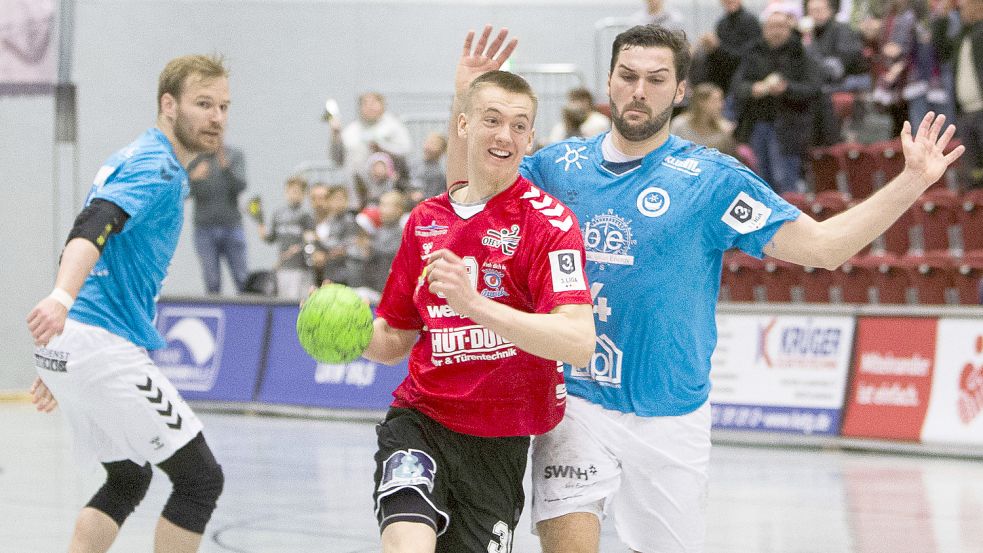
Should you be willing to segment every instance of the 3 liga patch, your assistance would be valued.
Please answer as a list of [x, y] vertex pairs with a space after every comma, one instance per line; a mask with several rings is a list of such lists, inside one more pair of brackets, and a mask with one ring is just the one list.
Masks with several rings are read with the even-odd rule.
[[739, 233], [746, 234], [764, 228], [773, 210], [763, 203], [756, 200], [744, 192], [740, 192], [727, 209], [721, 220]]

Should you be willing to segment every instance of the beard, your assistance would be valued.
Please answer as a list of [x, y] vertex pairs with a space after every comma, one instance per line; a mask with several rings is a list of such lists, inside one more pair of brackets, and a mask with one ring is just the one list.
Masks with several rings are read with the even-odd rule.
[[[613, 101], [609, 98], [612, 123], [622, 137], [629, 141], [636, 142], [647, 140], [663, 129], [668, 123], [672, 115], [673, 105], [668, 106], [665, 110], [653, 118], [650, 107], [642, 103], [633, 101], [626, 105], [624, 110], [619, 111]], [[642, 111], [650, 116], [649, 120], [641, 123], [632, 124], [625, 120], [621, 113], [630, 109]]]
[[174, 128], [174, 132], [175, 138], [186, 151], [200, 153], [216, 153], [218, 142], [214, 145], [205, 142], [201, 139], [196, 137], [196, 133], [191, 122], [186, 118], [179, 107], [176, 113]]

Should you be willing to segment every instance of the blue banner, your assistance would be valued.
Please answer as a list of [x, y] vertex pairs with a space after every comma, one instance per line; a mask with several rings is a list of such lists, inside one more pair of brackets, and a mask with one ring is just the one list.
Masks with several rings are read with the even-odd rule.
[[220, 401], [252, 401], [259, 373], [260, 361], [265, 340], [267, 317], [270, 307], [266, 305], [247, 305], [187, 302], [159, 302], [156, 326], [168, 343], [164, 348], [151, 352], [151, 357], [161, 370], [180, 391], [185, 399]]
[[296, 320], [299, 310], [298, 306], [273, 306], [272, 329], [266, 368], [258, 400], [264, 402], [341, 409], [364, 409], [379, 410], [386, 409], [392, 401], [391, 393], [406, 376], [408, 371], [407, 361], [403, 360], [395, 366], [383, 365], [361, 358], [350, 363], [337, 365], [316, 363], [302, 348], [296, 334]]

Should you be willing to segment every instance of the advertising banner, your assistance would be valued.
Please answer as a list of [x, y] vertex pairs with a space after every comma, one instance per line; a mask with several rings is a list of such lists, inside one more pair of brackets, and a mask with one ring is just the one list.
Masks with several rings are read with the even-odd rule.
[[835, 435], [839, 429], [855, 320], [849, 316], [767, 315], [720, 313], [717, 318], [718, 343], [712, 359], [711, 379], [713, 387], [710, 395], [714, 428], [807, 434]]
[[151, 357], [167, 377], [181, 391], [183, 398], [191, 400], [232, 401], [252, 401], [257, 380], [265, 337], [269, 306], [208, 303], [181, 303], [159, 302], [156, 326], [167, 342], [164, 348], [151, 352]]
[[940, 319], [938, 323], [938, 334], [931, 394], [921, 436], [923, 442], [972, 445], [983, 445], [983, 344], [983, 319]]
[[392, 401], [391, 393], [406, 376], [408, 369], [406, 360], [395, 366], [382, 365], [361, 358], [350, 363], [337, 365], [316, 363], [302, 348], [296, 336], [296, 319], [299, 309], [295, 306], [275, 306], [273, 310], [271, 340], [259, 399], [264, 402], [328, 408], [385, 410]]
[[854, 360], [854, 373], [847, 401], [843, 435], [853, 437], [893, 439], [915, 441], [919, 440], [931, 393], [938, 327], [936, 318], [888, 317], [861, 317], [858, 322], [857, 339]]

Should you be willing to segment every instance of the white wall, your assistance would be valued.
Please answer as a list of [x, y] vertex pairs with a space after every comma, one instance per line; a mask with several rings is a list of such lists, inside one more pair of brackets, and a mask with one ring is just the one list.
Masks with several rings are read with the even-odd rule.
[[[598, 81], [594, 72], [594, 24], [604, 17], [629, 15], [640, 8], [642, 0], [500, 0], [496, 1], [384, 0], [77, 0], [73, 78], [78, 88], [79, 140], [79, 171], [76, 195], [82, 198], [100, 162], [154, 123], [156, 80], [161, 67], [172, 57], [189, 53], [223, 52], [230, 66], [233, 102], [227, 140], [245, 149], [249, 195], [260, 194], [271, 207], [282, 197], [282, 181], [303, 161], [325, 157], [328, 130], [319, 115], [326, 97], [339, 98], [346, 121], [351, 119], [357, 94], [373, 88], [389, 96], [394, 109], [446, 111], [454, 68], [465, 32], [488, 23], [508, 27], [521, 43], [513, 58], [514, 63], [577, 63], [591, 86]], [[52, 231], [52, 152], [53, 100], [41, 97], [0, 98], [0, 182], [7, 190], [0, 206], [3, 250], [2, 279], [10, 291], [0, 297], [0, 390], [25, 387], [32, 378], [29, 337], [23, 323], [26, 312], [52, 287], [55, 245], [65, 238]], [[187, 223], [165, 290], [165, 294], [197, 294], [203, 291]], [[691, 31], [709, 29], [721, 12], [716, 0], [672, 4], [686, 19]], [[250, 233], [250, 265], [257, 270], [271, 265], [274, 251]]]

